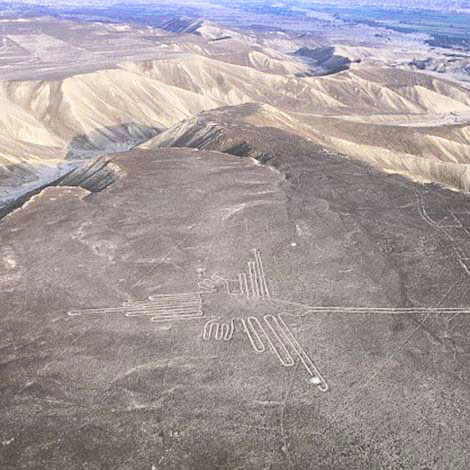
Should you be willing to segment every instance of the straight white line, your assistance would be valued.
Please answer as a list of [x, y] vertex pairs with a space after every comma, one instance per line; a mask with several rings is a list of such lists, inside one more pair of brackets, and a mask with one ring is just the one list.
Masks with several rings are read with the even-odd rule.
[[254, 250], [255, 256], [255, 258], [259, 267], [259, 270], [262, 284], [265, 294], [266, 297], [271, 297], [267, 284], [266, 279], [265, 273], [260, 251], [257, 249]]
[[255, 262], [255, 269], [257, 280], [258, 286], [259, 284], [259, 289], [260, 297], [264, 298], [265, 297], [263, 288], [262, 277], [258, 259], [257, 254], [257, 250], [255, 249], [253, 250]]
[[68, 315], [71, 316], [90, 315], [97, 314], [108, 314], [119, 313], [124, 314], [129, 311], [129, 307], [116, 307], [112, 308], [91, 309], [79, 310], [72, 310], [68, 312]]
[[[255, 295], [255, 291], [253, 275], [253, 271], [252, 262], [248, 262], [249, 275], [250, 281], [251, 293], [251, 297], [254, 297]], [[250, 295], [249, 296], [250, 298]]]
[[161, 294], [148, 296], [150, 300], [170, 299], [174, 299], [193, 298], [199, 298], [201, 293], [197, 292], [191, 292], [193, 293], [173, 294]]
[[223, 325], [222, 325], [218, 322], [217, 322], [213, 324], [215, 327], [215, 331], [214, 338], [217, 342], [218, 341], [222, 340], [223, 336]]
[[245, 274], [241, 273], [239, 275], [239, 283], [240, 295], [244, 295], [245, 294], [244, 290], [243, 275]]
[[69, 316], [91, 315], [106, 314], [120, 314], [131, 315], [134, 313], [140, 313], [150, 311], [157, 313], [160, 312], [173, 312], [200, 309], [201, 305], [197, 304], [193, 305], [169, 308], [164, 308], [160, 306], [154, 306], [150, 305], [146, 306], [127, 306], [111, 308], [94, 309], [80, 310], [73, 310], [68, 312]]
[[315, 378], [319, 380], [318, 389], [322, 392], [328, 391], [328, 385], [320, 372], [311, 359], [302, 347], [289, 328], [280, 315], [278, 320], [282, 328], [286, 338], [289, 342], [301, 361], [305, 368], [312, 378]]
[[263, 330], [266, 337], [273, 351], [277, 356], [281, 364], [286, 367], [290, 367], [295, 365], [295, 361], [284, 343], [277, 332], [274, 327], [269, 320], [272, 319], [274, 320], [274, 324], [278, 326], [283, 333], [277, 320], [273, 315], [265, 315], [264, 320], [272, 332], [274, 337], [278, 342], [282, 351], [285, 353], [286, 359], [283, 358], [282, 355], [276, 347], [271, 339], [264, 329]]
[[[247, 322], [243, 319], [241, 319], [242, 324], [250, 342], [253, 348], [256, 353], [262, 353], [266, 351], [266, 348], [259, 335], [253, 326], [251, 322], [256, 322], [260, 327], [260, 323], [258, 319], [254, 317], [249, 317]], [[258, 345], [255, 344], [255, 337]], [[250, 330], [251, 327], [251, 332]]]
[[242, 280], [243, 278], [245, 292], [247, 297], [249, 297], [249, 290], [247, 277], [246, 273], [241, 273], [240, 276], [242, 276]]
[[194, 305], [201, 305], [203, 301], [199, 300], [190, 300], [182, 302], [181, 301], [175, 302], [163, 302], [151, 301], [127, 302], [122, 305], [124, 307], [133, 307], [137, 308], [152, 307], [162, 307], [175, 308]]
[[164, 317], [166, 318], [161, 317], [157, 317], [151, 318], [151, 321], [156, 323], [161, 322], [168, 322], [176, 320], [183, 320], [196, 319], [200, 319], [204, 318], [203, 316], [203, 312], [201, 312], [196, 315], [180, 315], [169, 317]]
[[137, 313], [126, 313], [126, 317], [130, 318], [131, 317], [154, 316], [160, 316], [164, 317], [177, 316], [197, 315], [202, 314], [202, 310], [194, 309], [187, 309], [189, 310], [167, 311], [145, 311]]
[[178, 300], [170, 300], [172, 301], [164, 300], [166, 301], [158, 300], [151, 301], [147, 300], [125, 302], [121, 305], [126, 306], [134, 306], [149, 305], [157, 306], [161, 305], [162, 306], [167, 305], [169, 306], [186, 305], [202, 303], [200, 298], [194, 299]]
[[235, 319], [232, 319], [230, 323], [230, 325], [225, 335], [224, 336], [224, 341], [228, 341], [227, 342], [232, 340], [235, 330]]
[[257, 281], [257, 276], [256, 271], [255, 262], [251, 261], [247, 264], [249, 264], [250, 274], [250, 276], [252, 280], [252, 284], [253, 296], [256, 297], [260, 297], [258, 284]]
[[271, 298], [272, 301], [289, 305], [304, 307], [308, 309], [306, 313], [331, 313], [370, 314], [375, 314], [400, 315], [414, 313], [433, 313], [448, 314], [453, 313], [470, 314], [470, 309], [466, 308], [460, 308], [456, 307], [452, 308], [429, 307], [345, 307], [338, 307], [316, 306], [309, 305], [297, 302], [286, 301], [281, 299]]

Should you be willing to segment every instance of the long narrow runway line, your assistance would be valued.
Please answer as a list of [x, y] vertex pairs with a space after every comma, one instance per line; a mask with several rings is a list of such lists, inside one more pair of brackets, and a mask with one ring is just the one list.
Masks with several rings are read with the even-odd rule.
[[254, 283], [253, 265], [254, 263], [252, 262], [248, 262], [249, 275], [250, 281], [251, 293], [250, 297], [255, 297], [256, 295]]
[[279, 322], [282, 328], [286, 338], [293, 348], [307, 371], [312, 378], [319, 382], [316, 384], [321, 392], [325, 392], [328, 391], [328, 385], [326, 381], [318, 369], [309, 356], [300, 344], [290, 329], [280, 315], [279, 318]]
[[156, 323], [161, 322], [181, 321], [185, 320], [196, 319], [204, 319], [203, 312], [200, 313], [192, 315], [178, 315], [166, 317], [155, 317], [151, 318], [151, 321]]
[[245, 273], [242, 273], [241, 276], [243, 280], [244, 287], [244, 291], [247, 297], [249, 297], [249, 290], [247, 276]]
[[249, 317], [247, 321], [241, 319], [242, 324], [244, 328], [244, 332], [245, 332], [255, 352], [262, 353], [266, 351], [266, 347], [262, 341], [260, 336], [253, 325], [253, 323], [257, 323], [260, 327], [260, 323], [258, 319], [254, 317]]
[[259, 268], [261, 279], [261, 280], [265, 294], [266, 297], [271, 297], [271, 295], [267, 285], [266, 277], [262, 260], [260, 251], [257, 249], [254, 250], [256, 260]]
[[260, 297], [264, 298], [265, 296], [264, 288], [262, 280], [262, 275], [257, 254], [257, 249], [253, 250], [255, 262], [255, 267], [256, 277], [259, 288], [259, 293]]
[[156, 314], [160, 312], [183, 312], [187, 311], [200, 310], [201, 304], [197, 304], [193, 305], [166, 308], [159, 306], [148, 305], [144, 306], [128, 306], [109, 308], [79, 310], [72, 310], [68, 312], [69, 316], [93, 315], [108, 314], [121, 314], [130, 316], [147, 312], [153, 312]]
[[[279, 349], [274, 345], [274, 341], [270, 338], [269, 334], [264, 331], [264, 333], [273, 351], [278, 358], [281, 364], [285, 367], [290, 367], [295, 365], [295, 361], [287, 347], [276, 330], [277, 326], [279, 329], [279, 324], [276, 317], [272, 315], [265, 315], [264, 318], [265, 323], [266, 323], [271, 331], [274, 338], [279, 345]], [[283, 356], [284, 353], [285, 359]]]
[[344, 313], [355, 314], [371, 314], [396, 315], [428, 313], [439, 314], [450, 314], [455, 313], [470, 314], [470, 309], [468, 308], [451, 307], [447, 308], [435, 307], [340, 307], [336, 306], [332, 307], [324, 306], [314, 306], [297, 302], [288, 301], [280, 299], [271, 298], [271, 301], [289, 305], [303, 307], [309, 309], [304, 313], [336, 313], [340, 314]]

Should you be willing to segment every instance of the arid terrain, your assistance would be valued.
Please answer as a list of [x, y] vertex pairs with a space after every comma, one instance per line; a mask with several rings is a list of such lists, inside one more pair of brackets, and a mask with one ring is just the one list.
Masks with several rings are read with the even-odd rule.
[[46, 17], [7, 18], [0, 21], [0, 98], [1, 102], [0, 133], [1, 195], [7, 200], [66, 173], [81, 160], [115, 151], [126, 150], [203, 111], [254, 102], [262, 105], [259, 112], [249, 116], [251, 124], [285, 129], [348, 156], [365, 161], [388, 172], [398, 172], [421, 182], [435, 182], [456, 189], [468, 189], [470, 98], [466, 82], [458, 79], [462, 70], [470, 66], [470, 55], [450, 56], [448, 52], [427, 45], [421, 36], [361, 25], [313, 23], [307, 32], [298, 32], [298, 20], [285, 20], [282, 26], [296, 28], [292, 31], [253, 25], [245, 30], [236, 30], [207, 21], [188, 18], [160, 19], [160, 28], [131, 24], [119, 24]]
[[426, 34], [419, 29], [418, 13], [409, 14], [398, 26], [381, 17], [381, 9], [345, 10], [325, 2], [314, 9], [305, 1], [286, 6], [240, 2], [193, 3], [184, 1], [172, 5], [103, 3], [99, 5], [18, 3], [0, 10], [0, 417], [0, 469], [227, 470], [243, 469], [300, 470], [465, 470], [469, 467], [470, 409], [470, 289], [470, 50], [464, 44], [466, 29], [456, 20], [454, 37], [443, 31], [451, 14], [436, 1], [425, 16], [433, 26], [443, 14], [441, 29]]

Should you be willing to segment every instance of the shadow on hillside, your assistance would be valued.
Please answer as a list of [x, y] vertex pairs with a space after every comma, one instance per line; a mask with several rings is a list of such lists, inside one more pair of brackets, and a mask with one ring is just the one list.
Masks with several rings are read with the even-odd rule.
[[9, 165], [4, 167], [0, 168], [0, 220], [11, 212], [23, 206], [23, 204], [49, 186], [57, 186], [66, 175], [54, 174], [54, 169], [45, 165], [35, 165], [35, 173], [28, 171], [20, 165]]
[[[107, 154], [127, 151], [160, 133], [162, 129], [134, 122], [130, 122], [119, 125], [106, 127], [95, 130], [89, 134], [77, 136], [67, 145], [65, 161], [72, 164], [62, 172], [54, 171], [53, 167], [39, 163], [34, 168], [15, 164], [0, 167], [0, 219], [12, 211], [20, 207], [32, 197], [50, 186], [72, 186], [81, 187], [91, 192], [102, 191], [116, 180], [118, 176], [113, 166], [108, 164], [112, 161], [104, 156]], [[88, 162], [82, 160], [91, 160]]]
[[92, 131], [91, 133], [79, 135], [73, 138], [67, 147], [66, 156], [66, 160], [86, 159], [91, 158], [108, 153], [122, 152], [127, 151], [138, 145], [158, 135], [163, 129], [158, 128], [135, 122], [122, 123], [124, 124], [105, 127]]
[[45, 165], [38, 164], [34, 169], [30, 169], [20, 164], [9, 164], [7, 165], [0, 165], [0, 190], [2, 186], [9, 186], [11, 185], [16, 186], [16, 181], [19, 180], [25, 183], [32, 182], [38, 178], [36, 174], [38, 172], [44, 172], [49, 168]]

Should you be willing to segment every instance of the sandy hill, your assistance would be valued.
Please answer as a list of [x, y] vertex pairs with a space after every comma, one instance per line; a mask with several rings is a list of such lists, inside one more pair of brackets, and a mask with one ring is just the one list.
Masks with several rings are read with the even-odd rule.
[[[467, 166], [470, 161], [470, 148], [468, 144], [470, 95], [468, 90], [454, 81], [390, 64], [379, 63], [366, 54], [368, 49], [342, 45], [312, 49], [315, 60], [328, 61], [335, 57], [349, 58], [348, 70], [321, 76], [309, 76], [309, 60], [272, 48], [273, 43], [260, 37], [224, 33], [218, 40], [200, 32], [215, 25], [201, 21], [175, 20], [158, 30], [95, 23], [81, 25], [46, 18], [38, 22], [39, 34], [32, 36], [29, 30], [4, 35], [0, 52], [0, 64], [8, 62], [3, 70], [16, 70], [38, 79], [0, 80], [0, 172], [2, 197], [10, 194], [24, 183], [28, 189], [37, 179], [56, 177], [68, 170], [76, 160], [129, 149], [203, 112], [227, 106], [238, 107], [247, 103], [258, 103], [257, 111], [242, 119], [251, 125], [277, 127], [310, 139], [348, 156], [366, 161], [386, 171], [399, 172], [421, 181], [436, 181], [458, 189], [469, 189]], [[49, 78], [47, 70], [61, 70], [66, 68], [62, 58], [71, 52], [77, 57], [77, 65], [64, 76]], [[99, 63], [99, 70], [82, 73], [80, 67], [98, 64], [97, 56], [110, 57], [115, 51], [113, 64]], [[136, 52], [143, 43], [152, 44], [153, 57], [136, 60]], [[90, 35], [81, 46], [78, 39], [84, 31]], [[29, 54], [27, 65], [15, 63]]]

